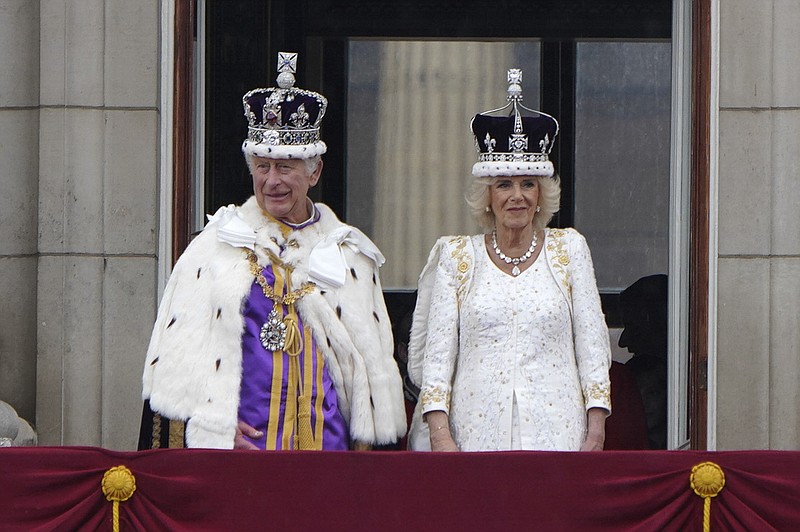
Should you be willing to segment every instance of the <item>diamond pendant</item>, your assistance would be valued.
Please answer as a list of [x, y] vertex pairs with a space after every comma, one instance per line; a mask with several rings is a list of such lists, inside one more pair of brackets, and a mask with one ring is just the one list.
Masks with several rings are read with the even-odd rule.
[[521, 272], [518, 266], [516, 265], [515, 265], [512, 270], [512, 275], [516, 277], [517, 276], [521, 273]]
[[269, 314], [266, 321], [262, 326], [260, 332], [260, 341], [263, 347], [270, 351], [280, 351], [284, 349], [286, 337], [286, 326], [274, 307]]

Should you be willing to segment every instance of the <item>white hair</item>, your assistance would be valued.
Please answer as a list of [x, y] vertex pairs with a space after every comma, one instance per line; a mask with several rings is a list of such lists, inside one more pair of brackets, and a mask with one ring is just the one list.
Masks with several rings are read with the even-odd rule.
[[[315, 156], [303, 159], [293, 159], [302, 161], [306, 164], [307, 175], [311, 175], [314, 171], [321, 160], [321, 155], [315, 155]], [[249, 152], [244, 152], [244, 154], [248, 168], [252, 175], [253, 169], [253, 160], [256, 156]]]

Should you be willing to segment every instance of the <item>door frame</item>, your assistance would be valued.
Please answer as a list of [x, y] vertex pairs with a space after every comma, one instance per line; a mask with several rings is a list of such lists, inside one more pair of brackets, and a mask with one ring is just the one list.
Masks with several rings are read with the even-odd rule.
[[[710, 295], [714, 293], [710, 245], [714, 236], [710, 231], [712, 182], [711, 177], [711, 150], [713, 78], [712, 71], [712, 9], [715, 0], [674, 0], [673, 40], [685, 35], [690, 41], [691, 53], [689, 102], [681, 102], [690, 109], [689, 142], [689, 176], [688, 249], [688, 345], [689, 361], [687, 390], [689, 402], [688, 417], [689, 448], [702, 450], [715, 447], [713, 431], [709, 432], [709, 382], [714, 382], [713, 367], [709, 368], [710, 328], [711, 315]], [[162, 199], [161, 249], [168, 252], [160, 259], [171, 266], [187, 246], [191, 237], [194, 199], [196, 194], [193, 176], [193, 155], [195, 130], [192, 119], [195, 101], [193, 54], [195, 49], [197, 0], [174, 0], [173, 9], [162, 10], [166, 25], [173, 14], [171, 42], [166, 43], [164, 57], [173, 61], [171, 93], [164, 96], [171, 99], [171, 126], [168, 131], [162, 131], [163, 137], [172, 139], [171, 145], [162, 142], [162, 147], [171, 153], [162, 153], [162, 172], [169, 171], [172, 176], [163, 176]], [[672, 315], [685, 316], [680, 308], [672, 310]], [[687, 287], [675, 287], [671, 294], [679, 293]], [[669, 422], [681, 422], [679, 416], [673, 415]], [[171, 201], [165, 201], [164, 195], [171, 196]]]

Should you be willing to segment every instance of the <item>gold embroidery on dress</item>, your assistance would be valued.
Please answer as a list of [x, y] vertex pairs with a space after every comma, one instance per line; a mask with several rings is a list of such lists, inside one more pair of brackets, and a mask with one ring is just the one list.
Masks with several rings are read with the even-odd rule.
[[604, 404], [610, 404], [610, 388], [608, 385], [604, 385], [595, 383], [587, 387], [584, 391], [584, 395], [585, 399], [589, 399], [598, 400], [604, 402]]
[[444, 403], [449, 405], [450, 393], [437, 386], [431, 389], [427, 389], [423, 390], [420, 397], [423, 407], [431, 405]]
[[464, 251], [467, 244], [467, 237], [461, 236], [456, 236], [449, 241], [448, 245], [455, 246], [451, 253], [451, 257], [457, 261], [457, 271], [456, 278], [458, 282], [457, 297], [459, 306], [465, 295], [465, 291], [467, 288], [467, 282], [469, 278], [468, 274], [471, 266], [469, 254]]
[[566, 231], [559, 229], [550, 229], [547, 246], [548, 250], [552, 256], [552, 268], [559, 274], [559, 278], [562, 284], [565, 288], [570, 298], [572, 297], [572, 287], [570, 271], [568, 267], [570, 263], [570, 259], [567, 251], [563, 237], [566, 235]]

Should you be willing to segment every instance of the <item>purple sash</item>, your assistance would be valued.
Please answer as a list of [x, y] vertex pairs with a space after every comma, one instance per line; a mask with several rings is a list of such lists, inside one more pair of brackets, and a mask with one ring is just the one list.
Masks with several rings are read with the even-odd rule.
[[[245, 323], [241, 341], [242, 349], [242, 375], [239, 408], [239, 419], [264, 433], [259, 440], [249, 440], [261, 449], [267, 449], [268, 423], [277, 424], [277, 438], [269, 448], [282, 449], [287, 400], [297, 401], [294, 392], [287, 398], [289, 355], [283, 353], [283, 359], [280, 389], [280, 397], [271, 397], [274, 373], [273, 352], [265, 349], [259, 339], [260, 330], [273, 306], [273, 302], [265, 296], [260, 286], [254, 282], [243, 309]], [[309, 380], [313, 384], [311, 402], [311, 428], [315, 431], [318, 415], [323, 417], [322, 450], [345, 450], [349, 448], [349, 440], [347, 424], [339, 410], [336, 392], [326, 366], [322, 366], [322, 386], [318, 389], [316, 376], [321, 358], [317, 359], [317, 343], [313, 341], [310, 354], [304, 351], [299, 354], [300, 382], [305, 382], [305, 357], [312, 356], [314, 376]], [[274, 286], [275, 277], [270, 265], [263, 269], [263, 273], [270, 286]], [[279, 401], [278, 419], [269, 420], [272, 400]], [[298, 315], [301, 339], [304, 334], [304, 326]], [[317, 397], [322, 394], [321, 408], [316, 408]], [[291, 434], [289, 449], [293, 449], [295, 434]], [[287, 426], [287, 430], [293, 430], [293, 426]]]

